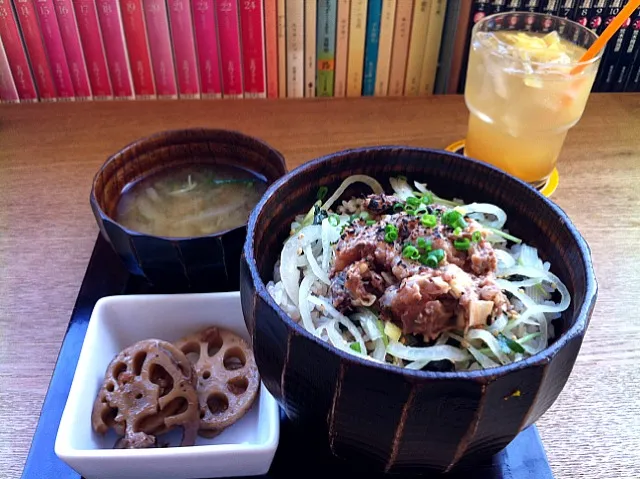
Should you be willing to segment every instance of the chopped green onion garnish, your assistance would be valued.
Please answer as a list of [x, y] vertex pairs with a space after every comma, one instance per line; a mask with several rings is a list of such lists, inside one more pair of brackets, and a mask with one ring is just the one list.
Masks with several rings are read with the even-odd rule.
[[397, 231], [390, 231], [386, 233], [384, 238], [387, 243], [392, 243], [398, 238], [398, 234]]
[[469, 249], [471, 241], [467, 238], [460, 238], [462, 239], [458, 239], [454, 240], [454, 246], [456, 250], [462, 251], [466, 251]]
[[350, 222], [352, 222], [358, 219], [359, 219], [359, 215], [357, 214], [354, 214], [350, 215]]
[[439, 264], [435, 256], [431, 255], [427, 255], [425, 261], [424, 259], [424, 264], [432, 268], [436, 268], [438, 265]]
[[475, 231], [472, 235], [472, 241], [476, 243], [480, 242], [482, 239], [482, 235], [480, 231]]
[[419, 251], [415, 246], [411, 245], [406, 245], [403, 249], [402, 254], [404, 258], [415, 260], [419, 259], [420, 255]]
[[369, 217], [369, 213], [365, 211], [364, 211], [360, 213], [359, 217], [364, 220], [367, 220]]
[[437, 218], [435, 215], [429, 214], [424, 214], [421, 218], [420, 220], [422, 225], [431, 228], [437, 225]]
[[417, 240], [417, 244], [418, 248], [422, 249], [423, 251], [428, 252], [432, 249], [432, 244], [431, 240], [428, 240], [423, 237], [419, 237]]
[[500, 332], [498, 336], [498, 340], [501, 344], [505, 344], [511, 351], [518, 353], [524, 353], [525, 351], [523, 347], [517, 342], [510, 339], [508, 337], [501, 333]]
[[404, 205], [401, 203], [395, 203], [393, 206], [393, 211], [395, 212], [399, 212], [403, 210], [404, 209]]
[[433, 195], [429, 192], [424, 192], [426, 193], [422, 193], [421, 201], [424, 205], [428, 205], [433, 203]]
[[351, 349], [359, 353], [363, 352], [361, 350], [360, 344], [356, 342], [349, 344], [350, 349]]
[[459, 227], [455, 227], [453, 231], [453, 235], [458, 236], [462, 233], [462, 228]]
[[385, 227], [385, 232], [388, 233], [393, 231], [397, 232], [398, 231], [396, 226], [392, 224], [386, 224]]
[[521, 244], [522, 240], [503, 231], [499, 229], [489, 227], [485, 227], [485, 229], [489, 230], [497, 235], [502, 237], [517, 244]]
[[436, 268], [444, 258], [446, 253], [441, 249], [437, 249], [430, 252], [427, 256], [425, 262], [426, 265], [431, 267]]
[[405, 199], [407, 206], [411, 206], [415, 209], [419, 204], [420, 206], [420, 199], [413, 196], [411, 196]]
[[463, 229], [467, 227], [467, 224], [462, 215], [459, 211], [453, 210], [449, 210], [442, 215], [442, 223], [453, 228], [459, 227]]
[[328, 223], [332, 226], [338, 226], [339, 222], [339, 218], [338, 215], [333, 214], [328, 217]]
[[322, 186], [318, 189], [317, 194], [317, 200], [324, 200], [328, 192], [328, 187], [324, 186]]
[[367, 220], [366, 223], [367, 226], [371, 226], [376, 224], [376, 221], [374, 220]]

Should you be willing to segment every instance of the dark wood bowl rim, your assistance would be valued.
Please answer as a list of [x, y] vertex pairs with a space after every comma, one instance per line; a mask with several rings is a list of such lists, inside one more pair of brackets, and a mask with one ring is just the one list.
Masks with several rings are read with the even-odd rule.
[[[305, 337], [346, 361], [354, 362], [363, 367], [383, 369], [392, 374], [401, 374], [413, 381], [434, 380], [467, 379], [487, 383], [509, 373], [531, 367], [548, 363], [564, 346], [569, 340], [585, 334], [589, 317], [597, 296], [598, 286], [591, 259], [591, 254], [589, 246], [567, 215], [562, 209], [528, 184], [488, 164], [449, 151], [398, 145], [365, 147], [343, 150], [307, 162], [287, 173], [270, 186], [252, 212], [249, 218], [243, 254], [247, 263], [256, 292], [277, 314], [293, 333]], [[317, 166], [347, 156], [375, 152], [394, 152], [398, 150], [414, 153], [435, 154], [453, 157], [473, 163], [477, 168], [490, 170], [505, 177], [505, 181], [512, 183], [516, 188], [527, 189], [535, 193], [541, 201], [563, 221], [580, 250], [581, 267], [585, 269], [585, 277], [586, 287], [583, 301], [576, 310], [574, 324], [550, 345], [539, 353], [519, 361], [493, 368], [471, 371], [437, 372], [405, 369], [387, 363], [383, 364], [344, 352], [310, 333], [286, 314], [271, 297], [258, 271], [253, 248], [256, 225], [260, 215], [269, 213], [263, 211], [265, 204], [273, 194], [293, 177], [313, 169]], [[366, 169], [352, 174], [360, 173], [366, 174]]]
[[[148, 143], [152, 144], [157, 141], [166, 141], [170, 143], [174, 138], [180, 140], [185, 133], [198, 133], [203, 141], [210, 136], [213, 142], [218, 135], [230, 135], [260, 144], [274, 153], [282, 170], [287, 173], [286, 161], [281, 153], [264, 141], [236, 130], [201, 128], [196, 127], [192, 128], [167, 130], [134, 140], [116, 153], [108, 157], [107, 159], [94, 175], [90, 195], [90, 203], [98, 213], [103, 221], [116, 226], [131, 236], [138, 237], [148, 237], [173, 242], [197, 239], [221, 237], [229, 233], [246, 227], [247, 223], [237, 227], [205, 235], [182, 237], [177, 237], [154, 235], [130, 229], [119, 223], [102, 209], [95, 195], [95, 189], [98, 178], [108, 164], [132, 150]], [[190, 141], [183, 141], [185, 145]], [[269, 187], [269, 180], [266, 181]]]

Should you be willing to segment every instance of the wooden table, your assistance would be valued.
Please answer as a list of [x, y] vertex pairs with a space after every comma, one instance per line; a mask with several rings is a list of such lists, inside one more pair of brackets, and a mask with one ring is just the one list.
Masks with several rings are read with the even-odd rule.
[[[236, 129], [264, 139], [284, 154], [290, 168], [312, 158], [344, 148], [380, 144], [402, 144], [442, 148], [465, 135], [467, 112], [462, 97], [451, 96], [414, 99], [371, 99], [292, 101], [240, 101], [106, 102], [0, 106], [0, 476], [20, 477], [57, 354], [98, 231], [88, 204], [91, 178], [107, 156], [135, 139], [163, 129], [203, 126]], [[591, 98], [583, 119], [568, 135], [559, 167], [561, 178], [554, 200], [565, 209], [590, 244], [600, 285], [599, 299], [586, 339], [569, 382], [556, 403], [538, 423], [552, 467], [557, 478], [640, 478], [640, 181], [640, 95], [595, 95]]]

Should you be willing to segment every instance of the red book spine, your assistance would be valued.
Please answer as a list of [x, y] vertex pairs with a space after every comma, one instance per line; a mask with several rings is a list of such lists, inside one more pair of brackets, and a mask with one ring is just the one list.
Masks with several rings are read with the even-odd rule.
[[246, 1], [242, 0], [240, 10], [244, 87], [245, 97], [256, 98], [266, 98], [265, 54], [264, 35], [264, 4], [263, 0], [254, 0]]
[[119, 98], [133, 98], [134, 95], [132, 78], [129, 66], [123, 27], [120, 12], [118, 0], [97, 0], [98, 18], [99, 21], [111, 85], [113, 90], [114, 97]]
[[175, 73], [169, 30], [169, 23], [167, 9], [164, 0], [144, 0], [144, 8], [148, 39], [157, 93], [159, 98], [177, 98], [178, 94]]
[[142, 5], [142, 0], [120, 0], [121, 11], [130, 65], [133, 79], [134, 89], [137, 98], [149, 99], [150, 98], [155, 98], [156, 94], [150, 59], [149, 48], [147, 43], [146, 30]]
[[87, 70], [91, 88], [94, 98], [99, 99], [108, 99], [113, 97], [109, 77], [107, 64], [98, 19], [96, 5], [94, 1], [90, 0], [73, 0], [73, 4], [76, 17], [80, 40], [84, 54]]
[[170, 23], [179, 88], [180, 98], [200, 98], [200, 89], [192, 15], [189, 0], [168, 0]]
[[266, 71], [267, 93], [268, 98], [278, 98], [278, 62], [277, 17], [277, 0], [265, 0], [265, 4], [264, 8], [265, 12], [265, 31]]
[[238, 6], [236, 1], [215, 0], [218, 23], [218, 32], [221, 57], [221, 66], [223, 89], [223, 96], [231, 98], [241, 98], [243, 94], [242, 63], [241, 58]]
[[19, 97], [21, 101], [37, 101], [38, 96], [34, 81], [30, 70], [28, 58], [21, 39], [16, 17], [9, 0], [0, 0], [0, 38], [4, 45], [5, 51]]
[[1, 37], [0, 40], [0, 102], [15, 103], [19, 102], [19, 96], [14, 82]]
[[35, 0], [36, 11], [45, 45], [47, 54], [53, 75], [54, 82], [56, 87], [58, 99], [73, 100], [75, 95], [72, 81], [68, 66], [63, 42], [55, 12], [55, 8], [53, 0]]
[[219, 56], [216, 28], [215, 10], [213, 0], [195, 0], [193, 3], [193, 19], [199, 67], [201, 90], [202, 98], [220, 98], [222, 91], [220, 75]]
[[57, 94], [54, 82], [53, 77], [40, 31], [34, 6], [31, 0], [16, 0], [16, 10], [29, 58], [33, 71], [39, 95], [42, 100], [55, 101]]
[[85, 62], [83, 50], [81, 45], [77, 22], [71, 0], [55, 0], [55, 6], [56, 14], [69, 70], [76, 99], [91, 99], [92, 95], [87, 69]]

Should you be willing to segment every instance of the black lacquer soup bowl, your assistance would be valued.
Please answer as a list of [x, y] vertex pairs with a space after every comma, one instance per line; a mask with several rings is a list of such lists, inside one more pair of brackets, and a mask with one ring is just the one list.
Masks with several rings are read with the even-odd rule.
[[[288, 417], [305, 428], [312, 440], [317, 440], [336, 456], [360, 467], [393, 473], [419, 473], [427, 470], [446, 471], [484, 461], [505, 447], [518, 433], [536, 421], [555, 401], [567, 381], [579, 351], [596, 300], [597, 286], [588, 246], [564, 212], [530, 186], [488, 165], [448, 152], [406, 147], [372, 147], [336, 153], [302, 165], [273, 184], [251, 214], [241, 264], [241, 294], [243, 311], [252, 339], [257, 362], [264, 384], [277, 399]], [[439, 197], [497, 204], [508, 213], [508, 230], [536, 248], [570, 290], [572, 304], [554, 324], [558, 337], [542, 353], [506, 366], [470, 372], [442, 372], [412, 371], [377, 363], [345, 353], [309, 333], [276, 305], [266, 288], [294, 217], [308, 210], [315, 200], [318, 188], [323, 185], [334, 191], [344, 178], [354, 174], [370, 174], [388, 188], [388, 177], [401, 175], [426, 183]]]
[[198, 237], [174, 238], [145, 234], [127, 229], [114, 219], [118, 202], [126, 186], [168, 169], [194, 164], [241, 168], [252, 172], [263, 178], [270, 184], [286, 172], [285, 160], [280, 153], [262, 141], [239, 132], [213, 129], [187, 129], [161, 132], [130, 144], [108, 159], [95, 176], [91, 190], [90, 203], [102, 235], [119, 255], [129, 272], [145, 278], [152, 284], [169, 292], [196, 290], [207, 291], [236, 290], [239, 283], [239, 260], [246, 233], [246, 226]]

